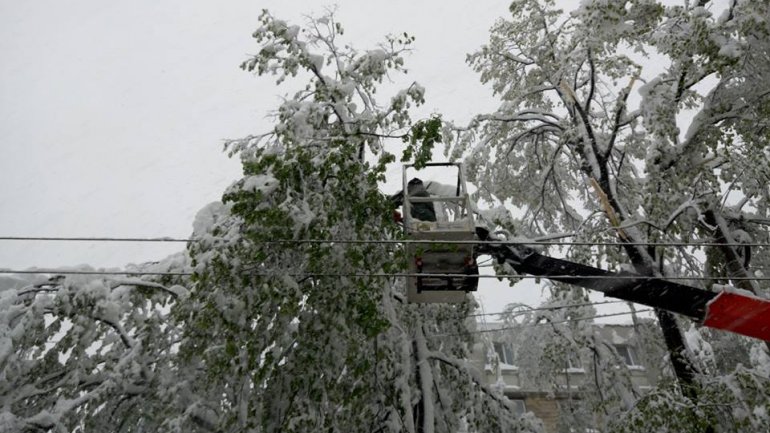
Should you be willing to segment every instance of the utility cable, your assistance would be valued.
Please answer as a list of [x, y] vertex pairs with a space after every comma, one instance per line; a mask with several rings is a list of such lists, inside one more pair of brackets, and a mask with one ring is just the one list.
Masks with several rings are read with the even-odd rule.
[[[250, 275], [265, 277], [278, 277], [287, 276], [303, 278], [324, 277], [382, 277], [386, 278], [401, 277], [448, 278], [505, 278], [528, 279], [561, 279], [590, 280], [648, 280], [653, 279], [673, 281], [677, 280], [688, 281], [725, 281], [727, 277], [654, 277], [633, 275], [629, 274], [615, 275], [582, 276], [570, 275], [552, 275], [542, 276], [511, 274], [489, 275], [476, 275], [443, 273], [309, 273], [305, 274], [295, 273], [269, 273], [257, 272]], [[115, 275], [156, 276], [192, 276], [193, 272], [156, 272], [134, 271], [92, 271], [47, 269], [29, 270], [20, 270], [0, 269], [0, 274], [47, 274], [70, 275]], [[729, 277], [730, 280], [770, 281], [770, 277]], [[247, 269], [243, 273], [251, 273]]]
[[154, 272], [132, 271], [119, 270], [115, 271], [94, 271], [72, 270], [43, 269], [33, 270], [18, 270], [0, 269], [0, 274], [43, 274], [66, 275], [101, 275], [105, 276], [112, 275], [152, 276], [192, 276], [193, 272]]
[[625, 312], [574, 318], [556, 321], [541, 322], [528, 324], [523, 324], [515, 326], [508, 326], [492, 329], [473, 330], [462, 333], [455, 333], [433, 334], [427, 336], [429, 337], [436, 337], [459, 336], [469, 334], [473, 334], [490, 333], [509, 330], [528, 328], [538, 326], [549, 326], [559, 324], [610, 317], [625, 315], [653, 312], [655, 309], [641, 309], [634, 312], [629, 311]]
[[192, 239], [165, 237], [148, 238], [134, 237], [67, 237], [17, 236], [1, 236], [0, 240], [5, 241], [63, 241], [106, 242], [198, 242], [198, 239]]
[[517, 311], [507, 311], [491, 313], [480, 313], [470, 314], [469, 317], [489, 316], [510, 314], [514, 316], [525, 314], [532, 311], [549, 311], [576, 307], [591, 306], [609, 304], [615, 304], [620, 303], [625, 304], [630, 301], [600, 301], [598, 302], [578, 303], [559, 306], [545, 307], [534, 307], [536, 308], [529, 307], [523, 310]]
[[[657, 247], [717, 247], [722, 246], [745, 247], [770, 247], [770, 243], [766, 242], [740, 243], [721, 243], [705, 240], [699, 240], [692, 242], [630, 242], [626, 243], [616, 242], [562, 241], [512, 241], [508, 240], [492, 241], [460, 240], [387, 240], [313, 239], [281, 239], [277, 240], [258, 240], [249, 242], [257, 244], [323, 244], [327, 243], [348, 244], [403, 244], [482, 245], [511, 245], [546, 246], [634, 246]], [[184, 238], [162, 237], [151, 238], [141, 237], [44, 237], [22, 236], [0, 236], [0, 241], [62, 241], [85, 242], [157, 242], [180, 243], [196, 243], [204, 240], [197, 238]]]

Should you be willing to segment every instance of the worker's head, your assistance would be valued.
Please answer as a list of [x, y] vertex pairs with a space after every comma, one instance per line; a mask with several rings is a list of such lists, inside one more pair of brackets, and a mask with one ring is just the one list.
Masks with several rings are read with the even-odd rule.
[[424, 188], [422, 180], [418, 178], [414, 178], [408, 182], [407, 187], [409, 194], [412, 194], [418, 191], [420, 191], [424, 190]]

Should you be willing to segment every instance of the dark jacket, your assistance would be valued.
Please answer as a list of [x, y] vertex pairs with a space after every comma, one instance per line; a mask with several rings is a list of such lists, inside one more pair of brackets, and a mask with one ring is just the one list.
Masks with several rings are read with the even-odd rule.
[[[433, 203], [410, 203], [411, 207], [411, 217], [424, 221], [437, 221], [434, 205]], [[415, 182], [413, 179], [408, 186], [408, 192], [410, 197], [430, 197], [430, 195], [425, 188], [421, 181]]]

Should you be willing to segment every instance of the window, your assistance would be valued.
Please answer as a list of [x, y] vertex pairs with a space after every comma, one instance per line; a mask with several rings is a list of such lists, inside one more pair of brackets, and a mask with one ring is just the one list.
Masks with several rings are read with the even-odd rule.
[[513, 352], [509, 344], [500, 342], [494, 342], [494, 348], [500, 362], [506, 364], [510, 365], [514, 365], [514, 357]]
[[568, 368], [577, 369], [581, 369], [584, 367], [583, 366], [578, 355], [574, 352], [569, 352], [567, 355], [567, 366]]
[[517, 416], [521, 416], [522, 415], [527, 411], [526, 409], [525, 400], [523, 399], [510, 399], [511, 403], [512, 403], [514, 408], [514, 412]]
[[624, 361], [627, 366], [642, 366], [639, 362], [633, 347], [626, 345], [614, 345], [617, 352]]

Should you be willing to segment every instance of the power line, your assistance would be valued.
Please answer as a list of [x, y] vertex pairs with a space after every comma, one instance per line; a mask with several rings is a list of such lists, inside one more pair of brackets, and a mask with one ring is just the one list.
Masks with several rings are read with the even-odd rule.
[[[564, 246], [629, 246], [662, 247], [716, 247], [723, 246], [746, 247], [769, 247], [770, 243], [766, 242], [742, 243], [721, 243], [705, 240], [698, 240], [691, 242], [630, 242], [626, 243], [614, 242], [564, 241], [540, 241], [534, 240], [522, 241], [438, 240], [364, 240], [336, 239], [280, 239], [278, 240], [258, 240], [250, 242], [257, 244], [318, 244], [327, 243], [350, 244], [445, 244], [498, 245]], [[194, 243], [204, 241], [198, 238], [149, 237], [47, 237], [25, 236], [0, 236], [0, 241], [61, 241], [84, 242], [153, 242], [176, 243]]]
[[[270, 277], [290, 276], [303, 278], [322, 277], [382, 277], [386, 278], [399, 277], [448, 278], [505, 278], [528, 279], [563, 279], [586, 280], [648, 280], [653, 279], [673, 281], [677, 280], [690, 281], [723, 281], [727, 279], [734, 281], [746, 280], [753, 281], [770, 281], [770, 277], [682, 277], [654, 277], [623, 274], [625, 275], [600, 275], [594, 276], [554, 275], [542, 276], [511, 274], [489, 275], [474, 275], [451, 273], [442, 274], [438, 273], [311, 273], [304, 274], [296, 273], [271, 273], [258, 272], [250, 274], [255, 276]], [[70, 275], [115, 275], [156, 276], [192, 276], [193, 272], [156, 272], [134, 271], [92, 271], [47, 269], [29, 270], [15, 270], [6, 269], [0, 270], [0, 274], [47, 274]], [[243, 273], [251, 273], [248, 269]]]
[[545, 307], [528, 308], [524, 310], [513, 312], [505, 311], [501, 312], [489, 313], [482, 313], [470, 314], [469, 317], [473, 317], [488, 316], [509, 314], [510, 313], [514, 316], [525, 314], [532, 311], [548, 311], [569, 308], [575, 307], [590, 306], [607, 304], [626, 303], [630, 301], [600, 301], [598, 302], [578, 303], [559, 306]]
[[200, 240], [194, 239], [190, 239], [166, 237], [145, 238], [137, 237], [57, 237], [13, 236], [1, 236], [0, 240], [5, 241], [70, 241], [105, 242], [197, 242]]
[[473, 334], [490, 333], [502, 331], [526, 328], [538, 326], [547, 326], [572, 322], [617, 316], [651, 312], [655, 311], [652, 309], [642, 309], [640, 310], [608, 314], [589, 316], [585, 317], [573, 318], [557, 321], [541, 322], [530, 324], [525, 324], [514, 326], [502, 327], [494, 329], [488, 329], [469, 331], [465, 333], [456, 333], [434, 334], [428, 336], [433, 337], [458, 336], [468, 334]]
[[45, 274], [68, 275], [121, 275], [144, 276], [192, 276], [193, 272], [154, 272], [132, 271], [126, 271], [122, 270], [118, 271], [93, 271], [71, 270], [42, 269], [36, 270], [16, 270], [0, 269], [0, 274]]
[[[558, 321], [542, 322], [531, 324], [528, 326], [546, 326], [565, 323], [596, 319], [601, 318], [611, 317], [643, 313], [654, 312], [654, 309], [641, 309], [633, 312], [631, 311], [598, 315], [588, 316], [586, 317], [570, 318]], [[512, 326], [510, 327], [503, 327], [493, 330], [480, 330], [474, 332], [492, 332], [502, 330], [516, 329], [521, 326]]]

